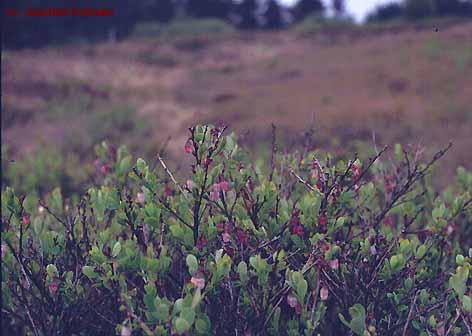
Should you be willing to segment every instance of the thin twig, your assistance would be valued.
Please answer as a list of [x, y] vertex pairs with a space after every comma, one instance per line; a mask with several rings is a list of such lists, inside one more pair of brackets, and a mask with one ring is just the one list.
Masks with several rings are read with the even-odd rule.
[[298, 179], [298, 181], [305, 185], [310, 191], [317, 191], [317, 190], [297, 174], [294, 171], [292, 167], [289, 167], [289, 172]]
[[412, 304], [411, 304], [407, 319], [405, 326], [404, 325], [402, 336], [406, 336], [407, 334], [408, 326], [412, 318], [413, 311], [415, 307], [419, 292], [418, 290], [415, 294]]
[[161, 165], [166, 173], [177, 187], [186, 200], [189, 201], [189, 200], [186, 193], [184, 191], [181, 186], [174, 177], [172, 173], [168, 168], [161, 156], [158, 153], [157, 157]]

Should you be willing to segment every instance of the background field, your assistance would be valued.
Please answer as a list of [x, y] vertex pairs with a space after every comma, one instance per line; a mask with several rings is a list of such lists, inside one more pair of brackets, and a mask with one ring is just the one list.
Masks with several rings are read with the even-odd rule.
[[[472, 23], [432, 21], [420, 24], [316, 29], [306, 24], [278, 32], [237, 32], [228, 28], [211, 35], [190, 31], [179, 31], [155, 38], [144, 28], [123, 42], [74, 45], [35, 50], [2, 51], [2, 139], [4, 156], [16, 162], [2, 161], [6, 177], [25, 187], [48, 188], [44, 179], [26, 178], [32, 169], [72, 189], [80, 188], [80, 183], [70, 183], [71, 176], [84, 180], [88, 169], [93, 169], [93, 145], [106, 138], [116, 145], [127, 143], [137, 155], [150, 157], [164, 148], [166, 155], [176, 167], [182, 164], [181, 155], [189, 126], [197, 122], [227, 122], [232, 130], [244, 135], [242, 140], [254, 154], [262, 158], [269, 154], [271, 123], [278, 127], [278, 143], [285, 148], [302, 145], [305, 131], [314, 129], [312, 146], [342, 154], [352, 149], [364, 156], [371, 154], [377, 145], [399, 143], [424, 145], [427, 155], [452, 141], [454, 146], [442, 164], [439, 176], [440, 183], [449, 180], [459, 164], [472, 170]], [[16, 164], [17, 174], [9, 177], [7, 168]], [[49, 159], [52, 155], [58, 156], [59, 164]]]

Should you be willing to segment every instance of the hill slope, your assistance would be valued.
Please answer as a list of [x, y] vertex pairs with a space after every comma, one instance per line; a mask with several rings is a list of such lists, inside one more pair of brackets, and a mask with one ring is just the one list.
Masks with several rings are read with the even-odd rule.
[[[152, 152], [169, 137], [168, 152], [174, 154], [181, 150], [187, 127], [197, 121], [229, 122], [233, 129], [250, 132], [246, 139], [249, 143], [267, 139], [272, 121], [280, 128], [281, 141], [296, 142], [302, 131], [314, 127], [315, 145], [327, 148], [344, 148], [360, 139], [371, 146], [374, 133], [377, 145], [395, 142], [424, 144], [433, 150], [451, 140], [456, 144], [449, 155], [448, 170], [460, 163], [471, 169], [472, 120], [472, 24], [461, 24], [438, 30], [416, 30], [388, 31], [359, 39], [345, 35], [301, 35], [294, 32], [239, 34], [213, 39], [187, 37], [173, 40], [151, 39], [37, 50], [2, 53], [3, 119], [3, 140], [20, 156], [34, 149], [38, 142], [56, 142], [78, 147], [98, 141], [100, 137], [113, 135], [121, 142], [130, 142], [137, 147], [145, 141]], [[133, 126], [133, 117], [142, 121]]]

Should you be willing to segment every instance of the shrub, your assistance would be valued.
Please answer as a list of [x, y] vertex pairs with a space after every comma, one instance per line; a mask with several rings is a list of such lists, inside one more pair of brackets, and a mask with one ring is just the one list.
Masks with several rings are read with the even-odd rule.
[[5, 318], [2, 326], [8, 333], [98, 335], [116, 333], [123, 335], [211, 334], [326, 335], [392, 335], [465, 334], [472, 324], [471, 267], [472, 250], [465, 250], [470, 238], [461, 237], [463, 230], [470, 230], [472, 176], [461, 168], [458, 173], [458, 183], [441, 196], [436, 196], [430, 186], [429, 168], [448, 150], [441, 150], [425, 165], [418, 162], [418, 153], [396, 148], [392, 162], [382, 161], [385, 149], [366, 162], [336, 160], [327, 154], [311, 152], [282, 155], [273, 150], [267, 173], [249, 163], [232, 135], [224, 136], [224, 128], [198, 126], [190, 129], [191, 134], [183, 149], [194, 161], [187, 182], [180, 184], [160, 156], [161, 170], [155, 169], [139, 158], [134, 166], [126, 149], [113, 150], [105, 145], [97, 147], [102, 176], [100, 186], [90, 188], [80, 199], [65, 201], [58, 189], [39, 202], [28, 196], [17, 196], [11, 188], [5, 188], [2, 197], [2, 308]]
[[195, 37], [216, 36], [231, 33], [235, 31], [233, 27], [224, 21], [216, 19], [193, 19], [187, 18], [174, 21], [166, 25], [153, 23], [142, 23], [137, 25], [133, 33], [134, 37], [153, 37], [160, 36], [172, 38], [181, 37]]
[[295, 25], [292, 29], [297, 33], [302, 34], [331, 33], [341, 31], [348, 32], [357, 28], [358, 28], [355, 24], [350, 18], [338, 17], [327, 18], [320, 15], [310, 15], [301, 22]]
[[90, 167], [84, 165], [80, 165], [80, 160], [78, 156], [71, 153], [64, 156], [60, 149], [52, 146], [40, 148], [27, 156], [18, 160], [10, 160], [11, 154], [7, 146], [2, 144], [2, 188], [8, 185], [23, 194], [28, 193], [38, 195], [43, 195], [49, 193], [56, 186], [61, 186], [62, 190], [68, 195], [81, 189], [81, 186], [90, 174]]
[[405, 0], [405, 13], [407, 18], [414, 20], [426, 18], [434, 15], [436, 11], [436, 5], [434, 0]]

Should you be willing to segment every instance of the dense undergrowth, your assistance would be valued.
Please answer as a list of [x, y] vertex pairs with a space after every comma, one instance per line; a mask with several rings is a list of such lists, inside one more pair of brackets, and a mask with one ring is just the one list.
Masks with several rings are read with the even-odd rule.
[[274, 143], [271, 159], [265, 170], [250, 163], [232, 135], [226, 136], [222, 127], [198, 126], [191, 129], [183, 154], [195, 158], [187, 182], [179, 183], [160, 156], [156, 168], [141, 159], [134, 161], [126, 149], [102, 145], [97, 149], [99, 173], [86, 193], [64, 199], [59, 188], [38, 201], [35, 196], [20, 195], [7, 186], [2, 193], [2, 328], [7, 334], [50, 335], [206, 335], [463, 335], [471, 332], [472, 320], [471, 261], [472, 175], [461, 168], [447, 190], [439, 194], [432, 190], [430, 169], [446, 152], [447, 148], [420, 164], [420, 151], [395, 147], [391, 161], [384, 158], [385, 148], [364, 163], [355, 157], [347, 161], [333, 158], [329, 154], [309, 151], [281, 154]]

